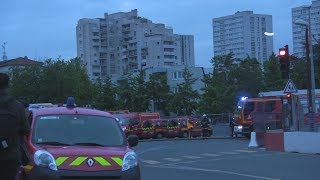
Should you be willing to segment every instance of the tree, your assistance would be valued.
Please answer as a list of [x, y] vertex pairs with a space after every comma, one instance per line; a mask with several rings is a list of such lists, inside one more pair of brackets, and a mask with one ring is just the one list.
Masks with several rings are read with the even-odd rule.
[[68, 61], [61, 59], [53, 60], [49, 59], [44, 62], [42, 66], [30, 66], [13, 68], [11, 73], [12, 79], [12, 92], [14, 96], [25, 99], [29, 102], [50, 102], [54, 103], [65, 102], [68, 96], [75, 96], [77, 104], [82, 104], [90, 101], [92, 96], [90, 92], [91, 82], [87, 74], [85, 66], [81, 63], [80, 59], [76, 58]]
[[147, 89], [147, 94], [149, 98], [153, 101], [154, 105], [154, 110], [162, 111], [165, 115], [169, 115], [169, 112], [167, 107], [170, 99], [170, 88], [167, 83], [167, 77], [166, 73], [162, 72], [157, 72], [150, 75], [149, 80], [146, 84]]
[[280, 69], [278, 60], [275, 54], [273, 52], [271, 56], [270, 56], [268, 61], [264, 62], [264, 69], [263, 73], [264, 77], [265, 89], [267, 91], [271, 91], [280, 90], [284, 88], [286, 81], [287, 80], [282, 79], [282, 77]]
[[245, 95], [251, 97], [255, 97], [259, 94], [258, 93], [264, 90], [263, 83], [263, 76], [262, 69], [260, 63], [254, 58], [250, 58], [248, 57], [242, 61], [241, 62], [239, 66], [237, 71], [235, 72], [236, 76], [236, 86], [238, 98], [237, 99], [241, 96]]
[[293, 67], [290, 73], [290, 76], [293, 81], [298, 89], [307, 89], [308, 76], [307, 69], [307, 64], [305, 59], [296, 57], [295, 56], [291, 56], [291, 60], [293, 65], [291, 66]]
[[232, 53], [228, 53], [230, 54], [220, 56], [216, 56], [212, 58], [211, 63], [213, 64], [214, 68], [212, 76], [206, 76], [204, 79], [205, 86], [203, 89], [204, 92], [200, 103], [200, 107], [199, 111], [202, 113], [217, 113], [232, 112], [234, 108], [235, 104], [236, 84], [237, 73], [239, 61], [238, 59], [234, 59]]
[[14, 96], [20, 99], [22, 99], [29, 103], [33, 103], [38, 102], [40, 95], [41, 97], [40, 90], [41, 84], [40, 84], [42, 77], [43, 79], [42, 73], [41, 66], [37, 65], [31, 65], [33, 66], [19, 67], [15, 67], [11, 69], [11, 73], [10, 74], [11, 80], [10, 93]]
[[316, 86], [314, 87], [320, 89], [320, 39], [316, 42], [319, 42], [313, 46], [314, 57], [314, 61], [315, 77], [315, 84]]
[[199, 97], [200, 97], [197, 91], [192, 89], [192, 85], [195, 83], [196, 79], [192, 77], [192, 74], [186, 67], [183, 72], [183, 76], [184, 82], [180, 84], [178, 84], [178, 92], [176, 92], [173, 96], [170, 106], [171, 111], [176, 113], [178, 115], [190, 115], [197, 110], [198, 106]]
[[128, 78], [119, 80], [117, 82], [117, 87], [116, 85], [117, 90], [116, 95], [116, 99], [118, 103], [117, 109], [129, 109], [131, 106], [132, 102], [133, 90], [129, 83], [131, 81], [132, 77], [130, 75]]
[[130, 86], [132, 87], [133, 92], [132, 101], [130, 105], [130, 110], [136, 112], [144, 112], [148, 110], [149, 103], [149, 99], [146, 93], [147, 91], [146, 87], [146, 83], [144, 79], [144, 72], [142, 69], [137, 76], [135, 76], [132, 78]]
[[112, 82], [111, 78], [109, 77], [104, 80], [101, 80], [99, 77], [93, 84], [93, 88], [92, 88], [94, 96], [92, 101], [94, 106], [98, 109], [103, 110], [109, 111], [114, 110], [117, 108], [116, 93], [116, 88]]

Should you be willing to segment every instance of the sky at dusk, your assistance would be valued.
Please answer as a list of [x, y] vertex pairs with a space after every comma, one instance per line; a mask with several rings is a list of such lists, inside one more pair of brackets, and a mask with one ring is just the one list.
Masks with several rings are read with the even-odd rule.
[[[31, 59], [35, 59], [56, 58], [60, 56], [65, 59], [76, 57], [76, 25], [78, 20], [82, 18], [96, 18], [103, 17], [104, 13], [108, 13], [125, 12], [134, 9], [138, 9], [138, 15], [149, 19], [156, 23], [162, 23], [173, 28], [175, 34], [186, 34], [194, 35], [195, 41], [195, 60], [197, 66], [211, 67], [210, 59], [213, 57], [212, 22], [212, 18], [233, 14], [238, 11], [250, 10], [258, 14], [268, 14], [273, 16], [274, 42], [274, 51], [287, 44], [292, 48], [292, 41], [291, 8], [303, 5], [307, 5], [311, 4], [311, 0], [0, 0], [0, 44], [7, 42], [6, 51], [9, 59], [18, 57], [27, 56]], [[1, 51], [1, 60], [2, 58], [2, 49]]]

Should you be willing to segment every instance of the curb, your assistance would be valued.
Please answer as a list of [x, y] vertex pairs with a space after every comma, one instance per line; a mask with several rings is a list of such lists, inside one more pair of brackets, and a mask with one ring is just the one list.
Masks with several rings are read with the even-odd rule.
[[244, 137], [238, 137], [222, 136], [218, 137], [220, 136], [217, 137], [206, 137], [202, 138], [204, 137], [192, 138], [169, 138], [155, 139], [139, 140], [139, 142], [144, 142], [161, 141], [187, 141], [187, 140], [191, 141], [196, 140], [215, 139], [248, 139]]

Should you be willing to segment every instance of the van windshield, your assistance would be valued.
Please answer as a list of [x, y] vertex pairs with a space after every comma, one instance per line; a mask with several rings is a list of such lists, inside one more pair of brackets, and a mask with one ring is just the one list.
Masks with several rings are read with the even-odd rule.
[[56, 144], [72, 145], [81, 144], [93, 144], [101, 146], [125, 146], [125, 141], [121, 130], [115, 119], [110, 117], [106, 117], [90, 115], [46, 115], [44, 116], [38, 116], [35, 122], [32, 140], [33, 143], [44, 144], [52, 144], [53, 142]]

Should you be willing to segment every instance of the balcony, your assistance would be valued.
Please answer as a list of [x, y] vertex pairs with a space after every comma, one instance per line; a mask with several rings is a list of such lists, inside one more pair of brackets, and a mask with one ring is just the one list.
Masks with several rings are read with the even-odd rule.
[[168, 51], [164, 51], [164, 55], [174, 56], [175, 54], [175, 52], [173, 50], [172, 52]]
[[163, 47], [166, 48], [175, 48], [177, 47], [173, 44], [164, 44]]
[[166, 63], [174, 63], [175, 61], [175, 59], [171, 59], [165, 58], [164, 61]]

